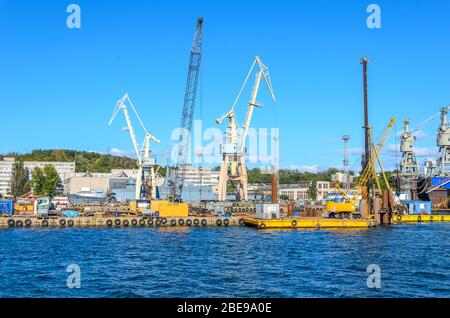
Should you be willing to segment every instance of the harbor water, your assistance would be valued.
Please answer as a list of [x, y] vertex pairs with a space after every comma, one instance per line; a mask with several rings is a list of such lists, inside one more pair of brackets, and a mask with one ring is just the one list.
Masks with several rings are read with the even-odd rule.
[[[237, 227], [177, 228], [134, 228], [112, 229], [68, 228], [56, 229], [28, 228], [0, 229], [0, 297], [450, 297], [450, 291], [450, 223], [428, 223], [359, 230], [323, 230], [305, 231], [293, 230], [259, 231], [252, 228]], [[379, 266], [381, 288], [369, 288], [367, 268], [372, 264]], [[68, 288], [67, 279], [71, 274], [66, 271], [71, 263], [80, 268], [80, 288]]]

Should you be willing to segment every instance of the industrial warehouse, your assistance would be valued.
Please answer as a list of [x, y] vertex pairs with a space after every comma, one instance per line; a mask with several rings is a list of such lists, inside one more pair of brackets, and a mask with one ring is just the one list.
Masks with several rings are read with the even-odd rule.
[[[202, 36], [203, 18], [198, 18], [190, 55], [187, 81], [178, 142], [174, 150], [169, 144], [157, 163], [152, 151], [152, 143], [161, 143], [157, 136], [148, 130], [129, 94], [125, 93], [116, 103], [109, 125], [123, 117], [126, 125], [124, 130], [129, 134], [137, 164], [135, 169], [113, 169], [106, 173], [76, 172], [76, 162], [24, 162], [25, 174], [32, 174], [34, 168], [52, 166], [59, 176], [59, 196], [36, 196], [33, 190], [19, 197], [11, 197], [11, 186], [15, 157], [5, 157], [0, 163], [0, 192], [4, 198], [0, 201], [1, 214], [0, 227], [55, 227], [68, 226], [91, 227], [111, 227], [144, 226], [148, 227], [177, 226], [250, 226], [262, 230], [272, 228], [368, 228], [384, 225], [419, 222], [450, 222], [449, 196], [450, 182], [450, 129], [447, 114], [450, 107], [444, 107], [414, 128], [410, 128], [410, 119], [405, 118], [403, 131], [400, 135], [400, 150], [402, 155], [397, 172], [387, 177], [380, 156], [397, 118], [391, 118], [377, 140], [372, 137], [374, 128], [369, 123], [367, 78], [368, 58], [361, 58], [364, 92], [364, 150], [361, 173], [350, 175], [348, 153], [349, 135], [341, 136], [344, 143], [343, 171], [335, 171], [330, 181], [302, 182], [295, 184], [280, 184], [277, 164], [273, 163], [269, 170], [271, 183], [248, 183], [248, 136], [254, 112], [263, 106], [256, 101], [261, 87], [267, 90], [272, 103], [276, 103], [276, 96], [271, 81], [269, 69], [257, 54], [230, 109], [215, 121], [218, 126], [227, 121], [223, 142], [220, 146], [221, 164], [216, 168], [192, 165], [189, 160], [194, 111], [202, 57]], [[438, 118], [437, 143], [439, 154], [435, 161], [428, 161], [420, 168], [414, 151], [415, 133]], [[240, 127], [236, 107], [252, 74], [255, 78], [246, 114]], [[136, 123], [146, 133], [142, 144], [138, 140], [135, 128]], [[172, 152], [175, 156], [161, 174], [161, 167]], [[313, 186], [315, 191], [313, 198], [310, 191]]]

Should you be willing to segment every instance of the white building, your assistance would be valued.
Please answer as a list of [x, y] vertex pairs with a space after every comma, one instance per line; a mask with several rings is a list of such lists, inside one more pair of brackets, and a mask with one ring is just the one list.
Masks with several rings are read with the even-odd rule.
[[25, 161], [24, 164], [24, 168], [28, 170], [30, 174], [30, 179], [32, 170], [37, 167], [42, 168], [47, 165], [51, 165], [54, 167], [58, 174], [63, 185], [65, 178], [65, 174], [75, 172], [75, 162], [53, 162], [33, 161]]
[[10, 193], [11, 189], [11, 183], [12, 171], [14, 162], [14, 158], [6, 158], [6, 157], [1, 161], [0, 162], [0, 194], [4, 195]]
[[[64, 188], [64, 194], [97, 194], [101, 193], [106, 194], [111, 191], [125, 188], [130, 181], [135, 184], [136, 178], [138, 171], [137, 169], [112, 169], [110, 173], [92, 173], [88, 172], [76, 173], [69, 173], [65, 175]], [[156, 178], [156, 186], [162, 186], [164, 182], [164, 178], [158, 175]]]
[[[292, 185], [280, 185], [279, 194], [280, 196], [283, 195], [287, 196], [290, 200], [309, 200], [310, 198], [308, 194], [309, 189], [312, 182], [301, 182], [303, 183]], [[330, 186], [330, 182], [326, 181], [317, 181], [316, 185], [317, 191], [317, 196], [316, 200], [321, 201], [325, 199], [329, 192], [334, 191]]]
[[[46, 165], [52, 165], [56, 170], [63, 184], [64, 182], [66, 172], [67, 173], [71, 173], [75, 172], [75, 162], [53, 162], [31, 161], [24, 161], [24, 169], [27, 170], [31, 179], [31, 173], [34, 168], [38, 167], [42, 168]], [[0, 194], [8, 194], [11, 190], [11, 186], [12, 172], [15, 159], [10, 157], [5, 157], [0, 163]]]
[[[345, 174], [341, 172], [337, 172], [331, 175], [331, 181], [333, 182], [337, 182], [341, 184], [345, 183]], [[354, 183], [355, 180], [357, 176], [355, 175], [349, 175], [348, 177], [349, 179], [349, 183]]]
[[196, 186], [218, 186], [220, 171], [215, 171], [210, 168], [206, 167], [196, 167], [189, 165], [184, 168], [185, 170], [185, 178], [184, 180], [186, 184], [190, 184]]

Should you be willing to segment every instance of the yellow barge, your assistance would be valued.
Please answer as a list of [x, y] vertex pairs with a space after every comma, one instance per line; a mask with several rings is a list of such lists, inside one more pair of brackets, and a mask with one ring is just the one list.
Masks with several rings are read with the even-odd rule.
[[406, 223], [411, 223], [432, 222], [450, 222], [450, 215], [425, 214], [427, 215], [397, 215], [393, 217], [393, 222], [397, 224]]
[[344, 228], [365, 228], [374, 227], [375, 225], [374, 221], [363, 219], [351, 219], [353, 220], [345, 219], [317, 218], [309, 218], [305, 217], [300, 219], [272, 219], [268, 220], [252, 218], [244, 218], [243, 222], [245, 225], [255, 227], [259, 229], [307, 229], [324, 229], [331, 228], [329, 229]]

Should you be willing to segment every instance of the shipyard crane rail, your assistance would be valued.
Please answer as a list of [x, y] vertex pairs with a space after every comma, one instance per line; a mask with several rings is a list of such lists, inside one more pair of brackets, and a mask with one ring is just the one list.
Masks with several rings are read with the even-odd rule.
[[183, 107], [179, 138], [178, 140], [175, 165], [174, 170], [174, 175], [169, 182], [170, 194], [173, 199], [180, 202], [185, 178], [185, 167], [187, 163], [187, 159], [190, 142], [190, 136], [192, 129], [193, 116], [196, 99], [197, 87], [200, 70], [202, 51], [202, 32], [203, 18], [198, 18], [196, 29], [190, 55], [190, 60]]

